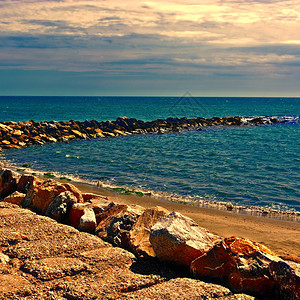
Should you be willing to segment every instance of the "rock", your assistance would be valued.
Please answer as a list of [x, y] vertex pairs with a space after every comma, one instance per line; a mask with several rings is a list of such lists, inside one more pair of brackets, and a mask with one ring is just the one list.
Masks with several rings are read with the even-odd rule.
[[279, 261], [280, 259], [266, 247], [258, 243], [241, 238], [231, 237], [233, 238], [227, 238], [223, 241], [217, 244], [209, 251], [193, 261], [190, 268], [193, 274], [198, 277], [203, 279], [214, 280], [224, 283], [235, 292], [242, 292], [252, 294], [252, 295], [264, 298], [269, 297], [275, 297], [275, 280], [270, 276], [269, 267], [269, 263]]
[[191, 262], [190, 268], [191, 272], [197, 277], [202, 279], [215, 280], [221, 280], [221, 282], [225, 282], [231, 273], [235, 270], [236, 266], [233, 261], [231, 252], [228, 248], [223, 242], [219, 242], [211, 249]]
[[108, 242], [109, 242], [115, 246], [121, 247], [126, 249], [130, 249], [129, 242], [129, 232], [139, 216], [143, 213], [144, 208], [137, 206], [133, 206], [118, 204], [111, 202], [107, 208], [98, 217], [99, 223], [96, 229], [97, 236]]
[[67, 189], [65, 186], [59, 183], [52, 180], [48, 180], [41, 183], [36, 184], [33, 188], [33, 189], [28, 192], [25, 199], [27, 198], [31, 200], [30, 207], [34, 210], [42, 214], [44, 214], [46, 211], [51, 202], [53, 201], [55, 197], [61, 193], [66, 191]]
[[83, 214], [80, 219], [78, 229], [81, 231], [95, 234], [96, 224], [96, 219], [95, 214], [92, 208], [88, 207], [87, 207], [83, 209]]
[[8, 169], [1, 169], [0, 172], [0, 199], [4, 199], [5, 198], [17, 190], [17, 183], [20, 177], [21, 176], [17, 173]]
[[96, 194], [90, 193], [83, 193], [82, 195], [84, 203], [85, 202], [87, 202], [93, 199], [98, 200], [102, 201], [100, 200], [104, 199], [102, 200], [108, 200], [108, 198], [107, 197]]
[[79, 132], [81, 131], [75, 130], [71, 130], [74, 135], [78, 138], [82, 139], [86, 139], [87, 137], [88, 136], [84, 133]]
[[231, 291], [227, 288], [216, 284], [202, 282], [202, 281], [189, 278], [173, 278], [161, 283], [151, 285], [135, 292], [129, 293], [130, 296], [136, 296], [129, 299], [176, 299], [185, 300], [189, 299], [194, 300], [210, 300], [214, 299], [223, 300], [254, 300], [254, 298], [250, 296], [243, 294], [233, 295]]
[[83, 203], [84, 201], [84, 199], [83, 199], [81, 191], [76, 187], [73, 185], [68, 183], [64, 183], [63, 186], [65, 186], [67, 190], [71, 192], [77, 199], [79, 203]]
[[0, 264], [4, 264], [3, 265], [7, 264], [10, 260], [9, 256], [6, 255], [2, 253], [0, 253]]
[[129, 233], [130, 237], [129, 240], [129, 244], [132, 250], [138, 257], [142, 258], [155, 257], [155, 253], [151, 244], [149, 240], [151, 227], [158, 222], [160, 218], [165, 217], [169, 214], [169, 211], [161, 207], [156, 207], [154, 208], [146, 209], [142, 214], [137, 220], [137, 221], [133, 226]]
[[17, 191], [15, 191], [15, 192], [8, 196], [9, 197], [4, 198], [4, 200], [2, 201], [6, 202], [19, 205], [20, 207], [21, 205], [21, 204], [26, 195], [26, 194], [21, 193]]
[[52, 280], [56, 278], [61, 278], [67, 276], [73, 276], [86, 270], [87, 266], [83, 262], [78, 259], [73, 258], [55, 257], [57, 258], [45, 258], [40, 260], [34, 261], [26, 261], [22, 267], [22, 270], [26, 272], [31, 274], [37, 278], [43, 280], [43, 281]]
[[35, 177], [36, 176], [31, 175], [27, 175], [23, 174], [19, 180], [17, 189], [19, 192], [27, 194], [35, 185], [37, 181], [42, 182]]
[[287, 300], [293, 300], [300, 299], [300, 264], [295, 263], [291, 262], [277, 261], [272, 261], [269, 266], [271, 276], [273, 277], [276, 283], [277, 291], [277, 295], [278, 299]]
[[207, 252], [213, 247], [213, 243], [206, 230], [200, 227], [191, 219], [184, 216], [177, 212], [173, 212], [158, 222], [151, 228], [150, 241], [156, 255], [160, 260], [182, 266], [189, 267], [193, 260]]
[[84, 209], [87, 207], [89, 207], [89, 204], [87, 203], [75, 203], [71, 208], [69, 216], [69, 221], [68, 223], [75, 228], [78, 229], [78, 228], [80, 221], [81, 216], [84, 214]]
[[45, 215], [54, 219], [58, 221], [59, 222], [65, 222], [68, 215], [71, 209], [72, 205], [78, 201], [74, 194], [69, 191], [66, 191], [61, 193], [57, 196], [54, 199], [50, 204], [47, 209], [45, 213]]

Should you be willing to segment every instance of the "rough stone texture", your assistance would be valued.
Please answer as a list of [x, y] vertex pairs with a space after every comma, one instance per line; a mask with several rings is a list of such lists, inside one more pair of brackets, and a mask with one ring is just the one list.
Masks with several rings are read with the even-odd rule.
[[80, 218], [78, 228], [81, 231], [91, 233], [95, 233], [96, 225], [97, 227], [95, 214], [92, 208], [87, 207], [83, 209], [83, 214]]
[[[191, 264], [191, 270], [194, 275], [200, 278], [205, 278], [209, 280], [213, 280], [227, 284], [234, 292], [240, 292], [249, 293], [265, 299], [281, 299], [277, 297], [279, 291], [284, 292], [279, 286], [285, 286], [285, 283], [279, 283], [280, 280], [275, 276], [276, 272], [276, 266], [281, 266], [282, 260], [273, 253], [266, 247], [258, 243], [241, 238], [227, 238], [223, 241], [215, 245], [211, 250], [194, 260]], [[297, 278], [294, 276], [290, 276], [292, 273], [292, 267], [287, 278]], [[296, 284], [292, 283], [290, 291], [291, 294]], [[272, 275], [272, 265], [273, 269], [274, 275]]]
[[118, 246], [126, 249], [130, 249], [129, 242], [129, 232], [137, 220], [139, 216], [143, 213], [144, 209], [141, 207], [133, 205], [127, 205], [115, 204], [113, 201], [99, 216], [97, 220], [98, 224], [96, 230], [96, 234], [104, 240], [109, 242], [115, 246]]
[[82, 196], [84, 200], [84, 202], [88, 202], [92, 200], [108, 200], [108, 198], [104, 196], [99, 195], [91, 193], [83, 193]]
[[89, 203], [76, 203], [71, 207], [69, 215], [69, 220], [68, 220], [70, 225], [77, 229], [78, 229], [79, 223], [80, 223], [80, 219], [84, 213], [84, 209], [88, 207], [89, 207]]
[[17, 183], [19, 179], [20, 175], [17, 173], [8, 169], [1, 169], [0, 172], [0, 199], [3, 199], [11, 194], [17, 190]]
[[77, 203], [77, 199], [72, 192], [68, 191], [65, 191], [56, 196], [52, 202], [50, 204], [47, 209], [45, 213], [45, 215], [50, 217], [60, 222], [66, 222], [70, 211], [73, 204]]
[[86, 233], [82, 233], [72, 227], [60, 224], [50, 218], [39, 216], [28, 210], [22, 209], [15, 205], [1, 202], [0, 207], [0, 245], [4, 254], [9, 256], [10, 260], [6, 267], [0, 270], [0, 299], [20, 299], [24, 300], [51, 299], [171, 299], [254, 299], [245, 295], [234, 295], [227, 289], [219, 285], [209, 284], [193, 279], [178, 278], [179, 274], [175, 271], [154, 261], [150, 263], [136, 261], [133, 255], [125, 250], [109, 245], [97, 237]]
[[42, 280], [51, 280], [57, 278], [62, 278], [66, 276], [73, 276], [77, 274], [86, 270], [88, 266], [78, 259], [74, 258], [64, 258], [58, 257], [60, 258], [46, 258], [38, 260], [26, 261], [22, 267], [23, 271], [31, 274], [35, 277]]
[[0, 264], [3, 264], [4, 265], [8, 263], [10, 259], [8, 256], [2, 253], [0, 253]]
[[59, 183], [52, 180], [47, 180], [43, 182], [38, 184], [37, 184], [28, 192], [26, 196], [31, 200], [31, 203], [30, 208], [42, 214], [44, 214], [50, 204], [54, 199], [57, 196], [61, 193], [67, 191], [67, 188], [63, 185]]
[[19, 180], [18, 185], [18, 191], [22, 193], [26, 194], [30, 191], [28, 190], [32, 190], [35, 185], [36, 185], [38, 180], [39, 181], [35, 176], [31, 175], [27, 175], [23, 174]]
[[197, 258], [191, 263], [190, 268], [192, 272], [196, 277], [203, 278], [210, 280], [219, 280], [226, 281], [228, 278], [230, 273], [234, 270], [236, 266], [232, 259], [232, 255], [230, 251], [223, 242], [215, 244], [211, 250], [205, 253]]
[[198, 226], [192, 219], [188, 218], [177, 212], [173, 212], [158, 222], [151, 228], [150, 239], [151, 244], [158, 258], [163, 261], [182, 266], [189, 267], [192, 261], [206, 252], [207, 252], [213, 247], [213, 243], [206, 230]]
[[244, 300], [253, 299], [255, 298], [242, 294], [233, 295], [227, 288], [223, 287], [221, 289], [219, 285], [213, 284], [205, 283], [201, 281], [195, 282], [195, 280], [187, 278], [175, 278], [177, 279], [172, 279], [166, 282], [163, 282], [144, 289], [129, 293], [131, 299], [186, 299], [205, 299]]
[[233, 261], [236, 267], [229, 276], [228, 281], [229, 286], [235, 291], [241, 291], [264, 297], [272, 295], [274, 292], [274, 281], [269, 274], [269, 262], [281, 260], [266, 247], [260, 244], [241, 238], [226, 238], [224, 241], [232, 254]]
[[277, 286], [277, 298], [284, 300], [293, 300], [300, 299], [300, 264], [292, 262], [277, 261], [272, 261], [269, 267], [271, 276], [274, 278]]
[[21, 193], [17, 191], [14, 192], [10, 195], [3, 199], [4, 202], [6, 202], [18, 205], [19, 206], [21, 206], [21, 204], [26, 195], [26, 194]]
[[73, 185], [68, 183], [64, 183], [63, 186], [65, 186], [67, 190], [71, 192], [77, 199], [79, 203], [83, 203], [84, 201], [83, 197], [79, 189]]
[[146, 209], [142, 214], [137, 220], [137, 221], [133, 226], [129, 233], [130, 235], [129, 244], [132, 250], [138, 257], [142, 258], [155, 257], [155, 253], [149, 239], [151, 227], [159, 221], [161, 217], [166, 217], [171, 212], [161, 207], [156, 207], [154, 208]]

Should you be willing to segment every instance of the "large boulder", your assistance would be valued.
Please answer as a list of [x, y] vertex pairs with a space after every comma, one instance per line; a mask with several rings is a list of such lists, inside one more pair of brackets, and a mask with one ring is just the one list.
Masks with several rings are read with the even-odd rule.
[[108, 242], [109, 242], [115, 246], [118, 246], [126, 249], [130, 249], [129, 242], [129, 232], [137, 220], [139, 216], [144, 212], [144, 208], [138, 206], [118, 204], [111, 202], [103, 212], [98, 216], [97, 221], [99, 221], [96, 231], [97, 236]]
[[146, 209], [142, 214], [137, 220], [137, 221], [133, 226], [129, 233], [130, 234], [129, 243], [131, 249], [138, 257], [142, 258], [146, 258], [155, 257], [155, 253], [149, 239], [151, 227], [159, 221], [162, 217], [166, 217], [171, 212], [161, 207], [156, 207], [154, 208]]
[[270, 263], [280, 261], [280, 259], [266, 247], [258, 243], [241, 238], [231, 237], [233, 238], [227, 238], [215, 245], [211, 250], [194, 260], [191, 264], [190, 268], [193, 274], [197, 277], [204, 279], [219, 281], [226, 284], [235, 292], [242, 292], [251, 294], [260, 297], [275, 297], [275, 282], [271, 275], [270, 277], [269, 266]]
[[17, 190], [17, 184], [20, 177], [21, 176], [17, 173], [8, 169], [1, 169], [0, 172], [0, 199], [3, 199], [11, 194]]
[[65, 222], [70, 210], [74, 203], [77, 203], [77, 199], [74, 194], [69, 191], [65, 191], [56, 196], [52, 202], [50, 204], [47, 209], [45, 213], [45, 215], [50, 217], [58, 221], [59, 222]]
[[283, 300], [293, 300], [300, 299], [300, 264], [292, 262], [278, 261], [272, 261], [269, 266], [271, 276], [274, 278], [276, 284], [277, 290], [277, 298]]
[[45, 213], [47, 209], [50, 204], [54, 199], [57, 196], [61, 193], [67, 191], [67, 188], [63, 185], [59, 183], [52, 180], [48, 180], [43, 182], [38, 182], [33, 188], [29, 190], [26, 196], [26, 203], [28, 202], [30, 208], [38, 212], [38, 213], [45, 214]]
[[181, 213], [173, 212], [166, 217], [163, 218], [151, 228], [150, 241], [156, 255], [160, 260], [181, 266], [189, 267], [193, 260], [207, 252], [213, 247], [213, 242], [205, 229], [200, 227], [191, 219], [182, 215]]
[[63, 184], [56, 181], [50, 179], [45, 181], [40, 180], [33, 176], [24, 175], [20, 179], [18, 186], [18, 190], [21, 192], [26, 192], [26, 196], [22, 203], [22, 207], [30, 208], [44, 215], [48, 207], [54, 199], [58, 195], [66, 191], [70, 191], [76, 198], [78, 202], [83, 202], [83, 198], [80, 192], [76, 187], [71, 184]]

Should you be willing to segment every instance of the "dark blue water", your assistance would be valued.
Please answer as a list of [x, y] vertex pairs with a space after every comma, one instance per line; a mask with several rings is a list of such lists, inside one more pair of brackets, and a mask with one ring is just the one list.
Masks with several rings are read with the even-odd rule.
[[161, 135], [131, 136], [109, 139], [75, 141], [68, 144], [51, 144], [41, 147], [35, 146], [18, 150], [5, 151], [5, 158], [18, 164], [29, 163], [33, 168], [64, 173], [70, 173], [115, 184], [141, 188], [188, 196], [193, 196], [224, 201], [228, 201], [244, 205], [269, 206], [300, 211], [300, 126], [299, 122], [300, 110], [300, 98], [195, 98], [188, 96], [183, 98], [107, 97], [64, 97], [58, 98], [0, 97], [0, 120], [67, 120], [71, 119], [80, 120], [90, 119], [111, 120], [124, 115], [144, 120], [170, 117], [190, 117], [201, 116], [206, 117], [231, 115], [250, 116], [291, 116], [291, 122], [271, 126], [205, 129], [200, 131]]

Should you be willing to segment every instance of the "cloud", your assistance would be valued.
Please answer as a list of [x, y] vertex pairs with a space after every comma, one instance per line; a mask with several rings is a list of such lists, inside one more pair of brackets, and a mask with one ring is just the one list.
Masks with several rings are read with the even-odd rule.
[[299, 66], [300, 3], [293, 1], [258, 0], [254, 1], [244, 0], [209, 0], [201, 3], [195, 0], [185, 0], [141, 1], [133, 0], [122, 2], [116, 0], [104, 1], [89, 0], [39, 1], [35, 0], [19, 1], [0, 1], [0, 52], [1, 69], [48, 70], [75, 72], [99, 72], [108, 76], [136, 76], [151, 77], [158, 73], [171, 79], [174, 74], [181, 76], [205, 76], [234, 77], [238, 75], [243, 77], [252, 76], [271, 77], [275, 74], [283, 77], [298, 74], [295, 66]]

